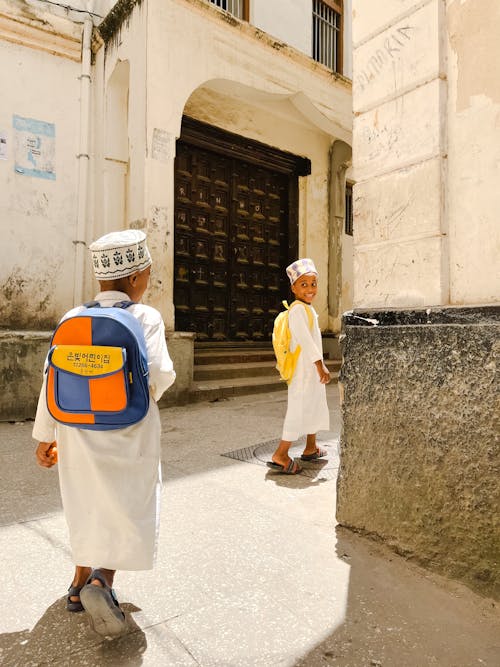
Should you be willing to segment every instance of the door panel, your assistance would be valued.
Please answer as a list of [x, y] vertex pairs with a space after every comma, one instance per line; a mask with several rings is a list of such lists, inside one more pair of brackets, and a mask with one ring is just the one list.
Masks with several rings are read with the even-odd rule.
[[175, 184], [175, 275], [174, 296], [177, 330], [195, 331], [198, 340], [250, 340], [257, 341], [270, 340], [274, 318], [281, 308], [280, 295], [287, 292], [284, 268], [289, 261], [289, 234], [288, 215], [290, 179], [297, 178], [206, 150], [179, 141], [177, 145]]

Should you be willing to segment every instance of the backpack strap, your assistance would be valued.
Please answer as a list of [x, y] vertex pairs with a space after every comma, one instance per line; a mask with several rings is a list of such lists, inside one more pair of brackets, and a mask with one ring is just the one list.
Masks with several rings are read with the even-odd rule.
[[[136, 303], [136, 302], [129, 300], [124, 300], [122, 301], [117, 302], [112, 306], [115, 307], [125, 309], [132, 305]], [[100, 302], [96, 301], [90, 301], [83, 304], [84, 307], [87, 308], [101, 307], [101, 306]]]
[[129, 300], [124, 300], [122, 301], [117, 302], [112, 306], [115, 307], [125, 309], [132, 305], [134, 305], [136, 302]]

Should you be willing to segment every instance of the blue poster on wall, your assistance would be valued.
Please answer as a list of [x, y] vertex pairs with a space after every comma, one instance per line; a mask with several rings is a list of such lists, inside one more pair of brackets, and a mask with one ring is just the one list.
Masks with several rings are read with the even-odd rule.
[[19, 174], [52, 180], [56, 179], [55, 168], [55, 125], [51, 123], [13, 115], [15, 170]]

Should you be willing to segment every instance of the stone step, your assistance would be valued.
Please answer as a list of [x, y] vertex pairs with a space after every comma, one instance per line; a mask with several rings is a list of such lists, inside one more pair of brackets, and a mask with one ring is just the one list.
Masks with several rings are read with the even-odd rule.
[[214, 350], [243, 349], [251, 350], [264, 349], [272, 349], [272, 344], [270, 340], [266, 341], [256, 342], [255, 341], [241, 342], [243, 341], [205, 342], [195, 341], [194, 346], [195, 351]]
[[[236, 378], [263, 377], [277, 375], [276, 367], [276, 361], [274, 357], [268, 361], [255, 361], [244, 363], [220, 363], [204, 364], [198, 365], [197, 360], [194, 369], [194, 382], [209, 380]], [[326, 360], [326, 364], [331, 372], [337, 372], [340, 367], [340, 361], [336, 360]]]
[[250, 362], [244, 362], [210, 363], [198, 365], [197, 359], [194, 368], [194, 381], [221, 379], [238, 378], [268, 376], [276, 372], [275, 365], [275, 360], [269, 360]]
[[[193, 382], [190, 389], [189, 396], [190, 402], [206, 400], [212, 401], [219, 400], [236, 396], [278, 391], [286, 389], [287, 387], [286, 383], [280, 380], [276, 371], [275, 376], [221, 379]], [[336, 383], [338, 379], [338, 374], [335, 370], [332, 374], [332, 382]]]
[[233, 348], [199, 350], [195, 348], [194, 357], [195, 366], [223, 364], [239, 364], [247, 362], [252, 363], [270, 361], [274, 360], [274, 353], [272, 348], [267, 347], [259, 349], [231, 349]]
[[[199, 350], [195, 348], [194, 355], [194, 366], [222, 364], [254, 363], [259, 362], [274, 361], [275, 357], [273, 349], [268, 347], [264, 347], [260, 349], [223, 348]], [[329, 357], [325, 352], [325, 360]]]

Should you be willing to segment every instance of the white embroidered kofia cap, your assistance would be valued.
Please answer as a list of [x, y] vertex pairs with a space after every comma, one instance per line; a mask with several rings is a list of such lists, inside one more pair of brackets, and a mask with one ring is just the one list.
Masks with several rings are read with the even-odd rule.
[[313, 261], [309, 258], [302, 258], [297, 260], [291, 264], [286, 268], [286, 272], [292, 286], [301, 275], [309, 274], [313, 274], [318, 275], [316, 268]]
[[107, 234], [93, 242], [89, 247], [92, 254], [92, 260], [95, 278], [101, 281], [118, 279], [142, 271], [153, 263], [146, 243], [146, 235], [143, 231], [130, 229]]

